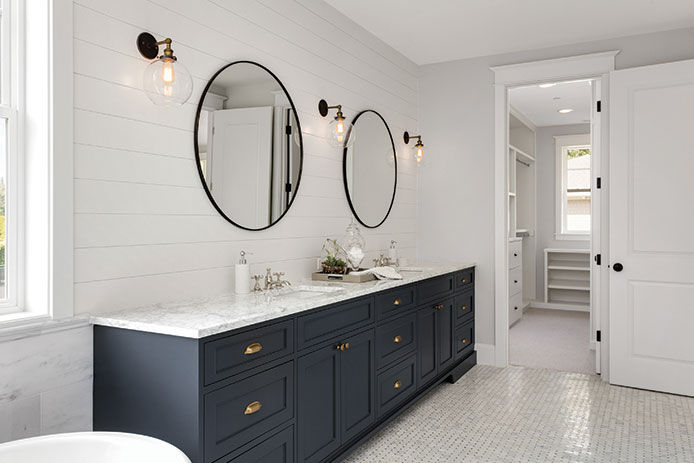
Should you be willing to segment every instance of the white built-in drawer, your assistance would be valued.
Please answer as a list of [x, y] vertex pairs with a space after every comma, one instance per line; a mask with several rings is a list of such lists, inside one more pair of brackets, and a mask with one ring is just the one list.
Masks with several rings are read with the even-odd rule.
[[510, 298], [509, 303], [509, 326], [513, 325], [517, 321], [521, 318], [522, 314], [522, 294], [518, 293]]
[[509, 270], [509, 295], [512, 296], [517, 294], [522, 291], [522, 266], [518, 266]]
[[511, 269], [520, 266], [522, 263], [522, 240], [518, 240], [516, 241], [510, 241], [508, 251], [508, 265], [509, 269]]

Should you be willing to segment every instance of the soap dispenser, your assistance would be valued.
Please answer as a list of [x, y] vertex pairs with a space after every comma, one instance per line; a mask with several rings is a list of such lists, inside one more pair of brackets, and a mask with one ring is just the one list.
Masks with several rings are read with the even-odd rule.
[[388, 256], [391, 263], [391, 265], [396, 266], [398, 265], [398, 251], [396, 247], [397, 242], [395, 240], [391, 240], [390, 248], [389, 248], [388, 252]]
[[235, 266], [235, 290], [236, 294], [246, 294], [250, 293], [250, 266], [247, 262], [246, 257], [245, 259], [246, 253], [245, 251], [240, 251], [240, 258], [239, 262]]

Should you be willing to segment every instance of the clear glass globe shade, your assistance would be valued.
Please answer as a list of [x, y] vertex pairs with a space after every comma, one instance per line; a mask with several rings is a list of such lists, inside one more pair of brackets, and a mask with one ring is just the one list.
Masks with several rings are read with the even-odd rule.
[[184, 104], [190, 97], [192, 93], [192, 78], [190, 73], [185, 66], [174, 59], [162, 56], [148, 65], [143, 74], [143, 88], [146, 94], [154, 104], [162, 106], [179, 106]]
[[328, 141], [334, 147], [341, 148], [353, 146], [356, 136], [356, 131], [354, 126], [349, 126], [343, 118], [343, 120], [333, 119], [330, 123], [328, 128], [329, 132]]
[[423, 147], [417, 146], [415, 145], [412, 150], [412, 156], [415, 161], [415, 164], [419, 167], [423, 167], [428, 164], [426, 154]]

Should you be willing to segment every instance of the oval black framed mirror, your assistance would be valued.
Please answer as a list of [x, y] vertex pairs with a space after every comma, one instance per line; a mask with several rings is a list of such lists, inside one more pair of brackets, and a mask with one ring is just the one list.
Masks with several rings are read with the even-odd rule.
[[389, 126], [383, 117], [377, 112], [373, 110], [365, 110], [356, 115], [350, 127], [347, 137], [351, 135], [353, 129], [357, 131], [359, 135], [352, 146], [344, 148], [343, 163], [343, 180], [347, 198], [353, 214], [362, 225], [368, 228], [376, 228], [384, 223], [391, 211], [395, 200], [397, 181], [397, 159], [395, 146]]
[[303, 164], [303, 141], [299, 119], [291, 97], [282, 83], [268, 68], [251, 61], [235, 61], [223, 67], [212, 76], [201, 95], [196, 114], [194, 132], [194, 144], [197, 168], [204, 190], [215, 209], [229, 222], [246, 230], [262, 230], [270, 227], [283, 218], [293, 203], [300, 183]]

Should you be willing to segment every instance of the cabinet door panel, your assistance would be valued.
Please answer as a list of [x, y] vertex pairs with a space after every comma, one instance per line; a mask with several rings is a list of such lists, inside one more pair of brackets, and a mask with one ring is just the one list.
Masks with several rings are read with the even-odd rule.
[[340, 381], [340, 351], [331, 345], [298, 359], [298, 406], [297, 410], [298, 426], [298, 453], [300, 462], [313, 462], [320, 461], [340, 446], [340, 433], [339, 429], [340, 417], [339, 397]]
[[294, 437], [293, 426], [290, 427], [270, 437], [250, 450], [231, 460], [227, 463], [292, 463], [294, 460], [294, 446], [293, 448]]
[[438, 340], [437, 344], [438, 348], [438, 370], [439, 372], [452, 365], [454, 358], [453, 335], [453, 300], [448, 300], [443, 303], [443, 307], [437, 311], [437, 332]]
[[417, 362], [418, 370], [418, 384], [423, 385], [436, 376], [437, 368], [437, 323], [436, 310], [431, 307], [427, 307], [419, 310], [417, 314], [418, 344]]
[[346, 442], [371, 424], [375, 418], [374, 374], [375, 370], [374, 362], [375, 358], [374, 349], [374, 332], [371, 330], [356, 336], [345, 338], [350, 347], [340, 353], [341, 381], [340, 395], [342, 424], [342, 443]]

